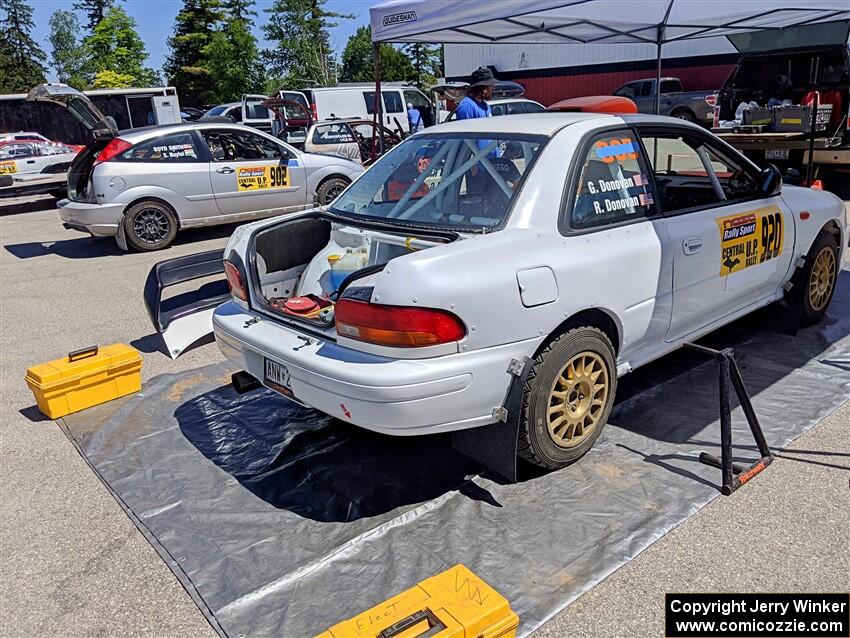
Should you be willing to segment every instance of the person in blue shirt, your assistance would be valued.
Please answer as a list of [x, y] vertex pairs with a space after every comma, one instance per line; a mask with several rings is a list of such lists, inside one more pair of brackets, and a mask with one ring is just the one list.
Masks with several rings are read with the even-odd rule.
[[407, 103], [407, 113], [411, 134], [421, 130], [423, 123], [421, 113], [414, 107], [412, 103]]
[[460, 103], [455, 111], [456, 119], [460, 120], [492, 117], [492, 110], [486, 100], [492, 99], [492, 93], [496, 80], [491, 70], [486, 67], [479, 67], [470, 76], [470, 84], [467, 96]]

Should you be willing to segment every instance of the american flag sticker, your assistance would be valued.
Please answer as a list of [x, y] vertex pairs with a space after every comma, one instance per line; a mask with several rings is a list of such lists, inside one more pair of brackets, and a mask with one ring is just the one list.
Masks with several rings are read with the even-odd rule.
[[633, 183], [634, 181], [635, 186], [647, 186], [648, 182], [647, 178], [641, 174], [637, 174], [632, 177]]
[[642, 193], [638, 195], [640, 205], [644, 206], [648, 206], [654, 204], [654, 200], [651, 193]]

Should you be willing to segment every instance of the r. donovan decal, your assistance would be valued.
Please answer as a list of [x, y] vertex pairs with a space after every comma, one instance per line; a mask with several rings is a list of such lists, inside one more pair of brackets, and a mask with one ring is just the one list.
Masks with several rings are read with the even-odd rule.
[[782, 252], [784, 237], [784, 220], [780, 209], [776, 206], [768, 207], [716, 219], [720, 235], [721, 245], [721, 253], [720, 276], [725, 276], [778, 257]]
[[238, 168], [236, 174], [238, 191], [260, 190], [265, 189], [288, 187], [290, 185], [289, 174], [287, 166], [276, 164], [263, 166], [247, 167]]

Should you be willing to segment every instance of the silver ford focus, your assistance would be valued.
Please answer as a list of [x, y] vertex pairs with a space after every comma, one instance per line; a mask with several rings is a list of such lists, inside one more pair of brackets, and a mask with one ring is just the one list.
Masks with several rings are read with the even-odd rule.
[[45, 84], [34, 88], [27, 99], [56, 103], [70, 112], [83, 124], [90, 136], [86, 149], [77, 155], [68, 172], [68, 198], [59, 202], [60, 215], [66, 228], [90, 233], [94, 236], [114, 236], [122, 249], [157, 250], [172, 244], [178, 230], [268, 217], [330, 202], [364, 169], [359, 164], [339, 157], [304, 153], [267, 134], [238, 124], [196, 122], [144, 128], [119, 132], [112, 119], [104, 116], [83, 94], [63, 84]]

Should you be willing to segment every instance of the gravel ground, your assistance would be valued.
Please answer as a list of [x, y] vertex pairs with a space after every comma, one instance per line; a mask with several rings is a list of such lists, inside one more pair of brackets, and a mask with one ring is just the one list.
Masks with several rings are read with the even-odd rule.
[[[0, 636], [214, 636], [213, 631], [183, 589], [52, 421], [39, 415], [22, 377], [27, 367], [89, 344], [129, 342], [145, 353], [144, 380], [161, 373], [187, 370], [222, 359], [214, 344], [205, 344], [173, 361], [160, 353], [142, 303], [142, 282], [152, 264], [163, 259], [224, 246], [232, 227], [186, 232], [166, 253], [121, 254], [111, 240], [90, 241], [85, 235], [63, 230], [50, 198], [29, 198], [0, 206], [0, 322], [0, 588]], [[850, 591], [850, 501], [848, 497], [850, 403], [846, 405], [794, 444], [768, 470], [731, 497], [716, 500], [570, 606], [534, 634], [536, 638], [568, 636], [661, 636], [664, 591]]]

